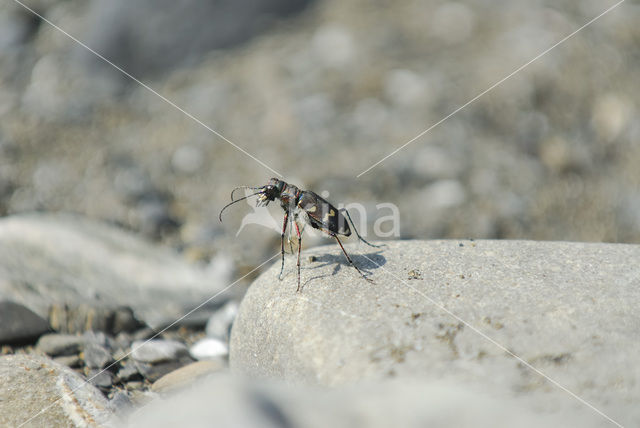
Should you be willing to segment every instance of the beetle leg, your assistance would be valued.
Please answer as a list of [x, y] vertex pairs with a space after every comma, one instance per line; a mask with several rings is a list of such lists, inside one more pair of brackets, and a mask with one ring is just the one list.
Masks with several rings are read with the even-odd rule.
[[374, 281], [364, 275], [364, 274], [354, 263], [344, 248], [343, 245], [339, 239], [335, 234], [331, 235], [336, 239], [342, 250], [348, 261], [360, 274], [364, 279], [370, 282]]
[[290, 232], [288, 237], [288, 241], [290, 249], [290, 253], [293, 254], [294, 252], [292, 241], [291, 230], [291, 223], [292, 225], [295, 221], [295, 215], [289, 217], [289, 228]]
[[288, 214], [289, 213], [285, 212], [283, 224], [283, 229], [281, 235], [281, 269], [280, 273], [278, 277], [281, 281], [284, 267], [284, 260], [285, 256], [284, 245], [284, 239], [287, 226], [288, 218]]
[[340, 213], [345, 213], [347, 217], [359, 240], [363, 242], [370, 247], [379, 248], [386, 246], [387, 245], [381, 244], [383, 245], [376, 245], [372, 244], [367, 241], [361, 236], [356, 228], [352, 219], [348, 211], [344, 208], [340, 209]]
[[300, 270], [301, 248], [301, 234], [297, 222], [294, 222], [294, 223], [298, 238], [298, 246], [297, 267], [297, 280], [298, 284], [297, 289], [296, 291], [299, 292], [301, 287], [300, 280]]

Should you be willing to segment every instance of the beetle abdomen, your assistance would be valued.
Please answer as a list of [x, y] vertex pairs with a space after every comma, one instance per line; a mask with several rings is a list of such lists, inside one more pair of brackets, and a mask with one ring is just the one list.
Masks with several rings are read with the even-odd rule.
[[348, 236], [352, 233], [345, 217], [341, 214], [339, 210], [333, 206], [327, 201], [315, 193], [310, 191], [305, 191], [301, 196], [298, 202], [298, 206], [308, 215], [311, 224], [313, 228], [324, 230], [330, 233]]

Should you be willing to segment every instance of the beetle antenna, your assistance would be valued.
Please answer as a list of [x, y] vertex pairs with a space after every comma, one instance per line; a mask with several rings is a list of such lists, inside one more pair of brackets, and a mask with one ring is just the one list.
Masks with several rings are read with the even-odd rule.
[[262, 187], [257, 187], [243, 186], [239, 186], [235, 188], [234, 188], [231, 193], [231, 198], [232, 202], [234, 200], [233, 196], [235, 191], [239, 189], [248, 189], [255, 190], [262, 189]]
[[372, 244], [367, 241], [360, 235], [355, 226], [353, 221], [350, 216], [349, 212], [344, 208], [340, 211], [345, 213], [353, 228], [355, 232], [355, 233], [359, 239], [360, 240], [369, 246], [376, 248], [386, 247], [386, 245], [385, 244], [377, 245]]
[[262, 193], [263, 192], [257, 192], [250, 195], [245, 196], [236, 200], [234, 200], [230, 203], [224, 206], [220, 212], [219, 215], [219, 219], [221, 223], [222, 221], [222, 214], [225, 209], [234, 204], [241, 201], [249, 198], [250, 197], [258, 195]]

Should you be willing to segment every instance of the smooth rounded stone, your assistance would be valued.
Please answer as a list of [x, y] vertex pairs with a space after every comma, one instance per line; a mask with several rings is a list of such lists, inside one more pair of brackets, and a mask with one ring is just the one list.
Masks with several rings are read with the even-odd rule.
[[49, 325], [47, 321], [23, 305], [9, 301], [0, 301], [0, 344], [22, 343], [34, 340], [49, 330]]
[[8, 355], [0, 358], [0, 426], [58, 426], [116, 426], [113, 415], [109, 408], [109, 402], [95, 387], [85, 382], [83, 378], [72, 370], [47, 358], [27, 355]]
[[131, 346], [131, 357], [137, 361], [151, 364], [176, 360], [189, 354], [188, 349], [185, 344], [174, 340], [154, 339], [155, 340], [143, 341], [134, 341]]
[[41, 336], [36, 345], [36, 348], [50, 356], [65, 356], [79, 353], [85, 345], [85, 339], [81, 336], [51, 333]]
[[286, 427], [317, 428], [324, 427], [348, 427], [359, 426], [373, 428], [394, 426], [411, 428], [426, 427], [498, 428], [505, 427], [578, 426], [591, 428], [607, 426], [582, 407], [567, 415], [550, 415], [531, 411], [512, 398], [502, 396], [486, 389], [474, 389], [460, 383], [439, 381], [433, 382], [418, 382], [414, 379], [403, 379], [336, 388], [322, 388], [273, 382], [265, 383], [254, 380], [240, 379], [223, 372], [215, 374], [178, 393], [160, 396], [132, 414], [129, 420], [130, 426], [141, 427], [209, 426], [215, 421], [215, 426], [226, 427], [244, 426], [261, 428]]
[[67, 304], [74, 308], [83, 305], [94, 308], [104, 307], [108, 308], [131, 307], [137, 318], [154, 328], [181, 317], [187, 311], [227, 285], [229, 278], [213, 274], [205, 268], [189, 264], [167, 249], [157, 247], [124, 230], [78, 216], [55, 214], [33, 214], [7, 217], [0, 220], [0, 299], [10, 299], [26, 306], [42, 317], [47, 317], [51, 304]]
[[183, 388], [201, 379], [210, 374], [218, 372], [226, 367], [224, 360], [219, 358], [203, 361], [194, 362], [169, 373], [165, 375], [152, 384], [151, 391], [159, 393], [169, 393]]
[[227, 341], [229, 336], [230, 328], [237, 314], [239, 305], [238, 301], [234, 300], [230, 300], [221, 308], [214, 312], [209, 319], [206, 325], [206, 329], [205, 329], [207, 336], [220, 339]]
[[196, 342], [189, 348], [189, 352], [192, 357], [197, 360], [203, 360], [217, 358], [226, 356], [228, 353], [228, 347], [226, 342], [213, 338], [205, 338]]
[[354, 245], [345, 247], [357, 264], [374, 279], [372, 284], [363, 280], [335, 246], [320, 247], [305, 253], [315, 255], [316, 262], [306, 262], [302, 265], [302, 293], [296, 293], [296, 275], [289, 261], [284, 281], [278, 281], [279, 262], [255, 280], [243, 300], [231, 334], [230, 365], [234, 373], [326, 385], [348, 384], [365, 379], [379, 379], [396, 376], [452, 379], [474, 385], [491, 386], [527, 401], [539, 400], [538, 409], [557, 413], [579, 404], [574, 398], [507, 353], [513, 352], [538, 370], [622, 423], [639, 425], [638, 402], [640, 395], [640, 372], [629, 368], [640, 366], [640, 313], [637, 309], [640, 299], [640, 245], [518, 241], [391, 241], [380, 250]]
[[110, 352], [105, 347], [95, 343], [88, 343], [85, 347], [83, 352], [83, 356], [84, 360], [86, 366], [93, 369], [101, 369], [105, 367], [109, 364], [114, 361], [114, 360]]

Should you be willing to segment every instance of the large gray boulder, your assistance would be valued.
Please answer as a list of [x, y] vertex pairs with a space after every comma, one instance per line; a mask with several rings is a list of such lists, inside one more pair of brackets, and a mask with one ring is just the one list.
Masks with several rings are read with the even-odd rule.
[[136, 236], [118, 228], [78, 216], [66, 215], [35, 214], [7, 217], [0, 220], [0, 301], [11, 301], [22, 304], [46, 319], [52, 306], [58, 304], [80, 307], [112, 308], [131, 307], [138, 318], [155, 327], [174, 320], [228, 285], [228, 273], [208, 270], [188, 263], [167, 249], [156, 247]]
[[634, 425], [640, 424], [640, 339], [640, 246], [632, 245], [513, 241], [407, 241], [391, 242], [379, 252], [363, 245], [346, 247], [355, 262], [370, 274], [375, 283], [367, 283], [349, 266], [337, 246], [319, 247], [304, 253], [316, 257], [314, 262], [303, 256], [302, 293], [296, 293], [295, 263], [288, 259], [285, 280], [278, 281], [279, 262], [257, 279], [245, 296], [232, 331], [230, 354], [231, 369], [244, 375], [331, 386], [392, 378], [455, 382], [525, 400], [528, 406], [544, 412], [566, 412], [579, 406], [590, 411], [595, 419], [607, 421], [598, 411], [619, 422]]

